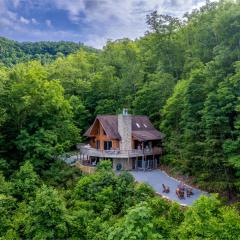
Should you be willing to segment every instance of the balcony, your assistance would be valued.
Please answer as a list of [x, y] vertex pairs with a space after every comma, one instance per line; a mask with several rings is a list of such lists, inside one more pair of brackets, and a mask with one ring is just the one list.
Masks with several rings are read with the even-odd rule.
[[162, 149], [161, 147], [157, 147], [141, 149], [123, 150], [102, 150], [93, 148], [88, 145], [79, 144], [77, 147], [80, 150], [80, 154], [87, 156], [97, 157], [104, 158], [130, 158], [143, 156], [156, 155], [161, 155], [162, 153]]

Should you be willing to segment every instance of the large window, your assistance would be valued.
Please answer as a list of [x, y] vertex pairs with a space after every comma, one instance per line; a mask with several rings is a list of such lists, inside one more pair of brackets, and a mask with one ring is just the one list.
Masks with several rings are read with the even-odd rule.
[[96, 149], [100, 149], [100, 141], [98, 139], [96, 142]]
[[112, 146], [112, 141], [104, 141], [104, 150], [111, 150]]

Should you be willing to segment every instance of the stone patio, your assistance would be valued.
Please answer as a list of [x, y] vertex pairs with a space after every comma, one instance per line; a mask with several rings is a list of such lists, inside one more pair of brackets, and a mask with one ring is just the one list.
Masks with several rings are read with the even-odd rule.
[[[147, 183], [151, 186], [152, 186], [156, 193], [160, 194], [165, 197], [173, 201], [175, 201], [179, 203], [184, 206], [188, 206], [192, 205], [194, 201], [198, 199], [201, 195], [209, 195], [209, 194], [198, 189], [194, 188], [193, 189], [193, 193], [195, 194], [190, 197], [186, 197], [186, 193], [185, 195], [185, 199], [179, 199], [175, 192], [177, 187], [180, 182], [176, 179], [173, 178], [169, 176], [164, 172], [160, 170], [153, 170], [151, 171], [131, 171], [131, 173], [138, 182], [143, 182]], [[170, 193], [162, 193], [163, 189], [162, 184], [163, 184], [170, 187]]]

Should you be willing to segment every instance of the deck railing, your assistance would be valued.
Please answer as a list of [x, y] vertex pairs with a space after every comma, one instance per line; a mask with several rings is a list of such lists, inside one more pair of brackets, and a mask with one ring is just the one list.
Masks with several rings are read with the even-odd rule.
[[102, 150], [93, 148], [88, 145], [84, 145], [80, 144], [76, 147], [80, 150], [80, 153], [88, 156], [103, 157], [109, 157], [114, 158], [114, 157], [118, 158], [135, 157], [147, 155], [161, 155], [162, 153], [162, 149], [161, 147], [157, 147], [141, 149], [121, 150], [113, 149], [115, 150]]

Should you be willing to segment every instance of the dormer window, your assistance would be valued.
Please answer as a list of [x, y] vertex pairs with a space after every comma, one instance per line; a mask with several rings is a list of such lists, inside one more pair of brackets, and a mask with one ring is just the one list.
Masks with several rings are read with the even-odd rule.
[[136, 125], [139, 129], [140, 127], [139, 123], [136, 123]]

